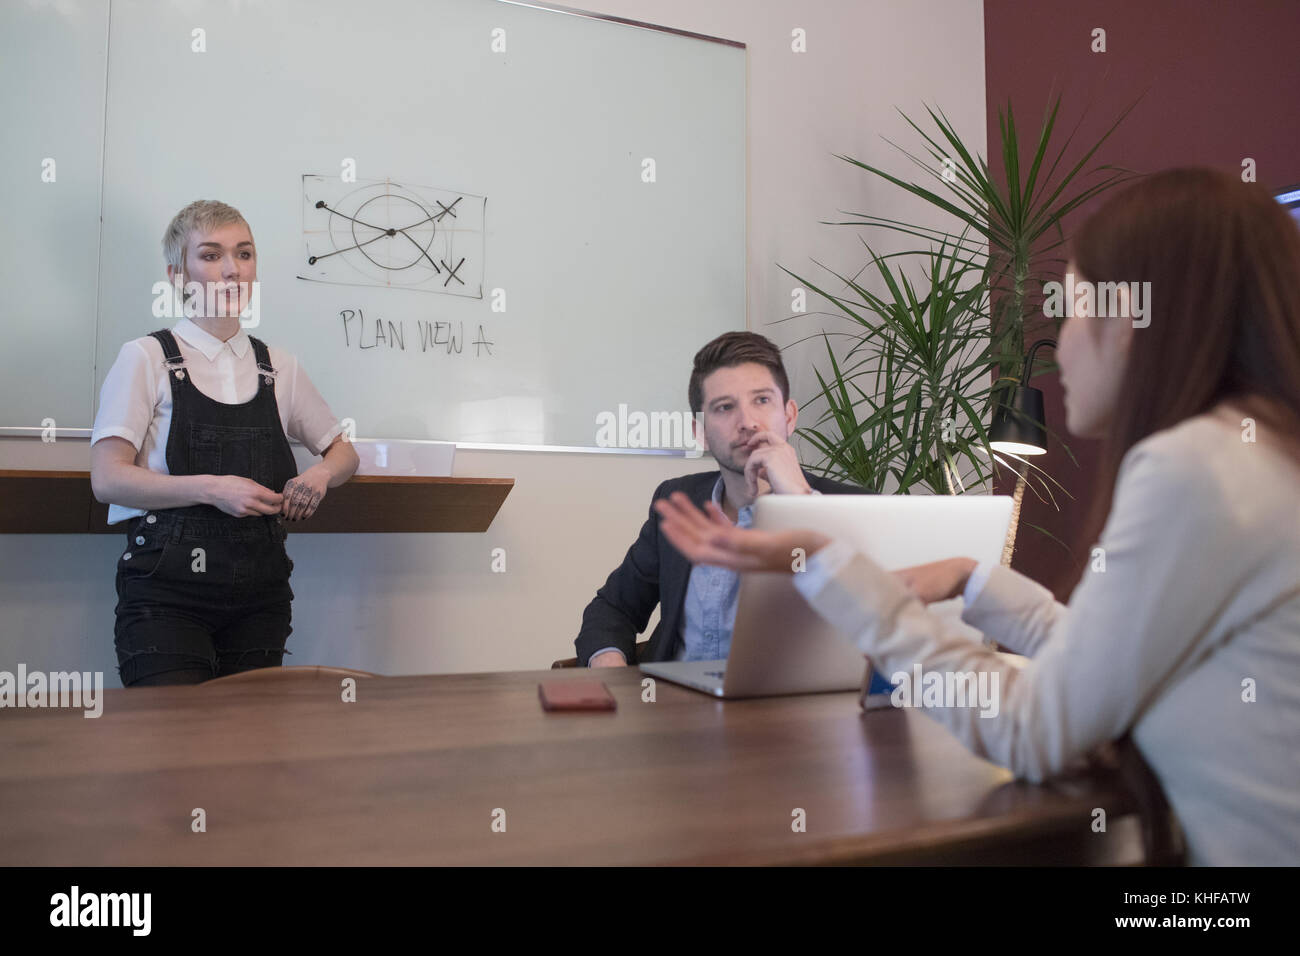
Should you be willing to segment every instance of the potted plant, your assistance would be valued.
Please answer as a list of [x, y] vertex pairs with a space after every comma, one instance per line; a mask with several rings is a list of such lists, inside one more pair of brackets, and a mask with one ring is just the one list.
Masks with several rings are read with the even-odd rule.
[[[986, 162], [966, 146], [942, 110], [926, 108], [937, 132], [932, 135], [899, 111], [924, 142], [928, 161], [890, 142], [928, 175], [930, 185], [907, 181], [847, 156], [838, 157], [908, 192], [950, 216], [956, 229], [937, 229], [861, 213], [831, 224], [882, 228], [923, 240], [927, 247], [879, 256], [867, 244], [868, 262], [855, 277], [827, 270], [845, 289], [836, 293], [787, 269], [782, 269], [828, 302], [854, 326], [850, 332], [835, 333], [840, 349], [823, 330], [827, 368], [814, 368], [820, 388], [812, 405], [824, 407], [814, 423], [797, 431], [824, 456], [812, 469], [878, 492], [958, 494], [976, 485], [988, 490], [998, 464], [1008, 464], [1006, 455], [990, 449], [987, 425], [1002, 398], [1021, 376], [1027, 335], [1055, 331], [1060, 320], [1045, 319], [1039, 306], [1043, 282], [1061, 272], [1065, 216], [1101, 193], [1134, 177], [1131, 171], [1109, 165], [1084, 168], [1136, 104], [1131, 105], [1072, 166], [1065, 158], [1076, 133], [1051, 148], [1060, 107], [1059, 94], [1050, 104], [1028, 165], [1021, 169], [1020, 143], [1011, 106], [998, 113], [1005, 183], [993, 180]], [[1040, 497], [1052, 498], [1051, 477], [1019, 458], [1017, 496], [1028, 478]]]

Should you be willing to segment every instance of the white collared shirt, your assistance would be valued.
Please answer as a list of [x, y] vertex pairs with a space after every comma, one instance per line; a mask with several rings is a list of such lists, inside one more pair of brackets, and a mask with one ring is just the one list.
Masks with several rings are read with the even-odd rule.
[[[135, 464], [161, 474], [169, 474], [165, 453], [173, 406], [170, 377], [164, 371], [164, 355], [160, 342], [148, 335], [124, 343], [102, 387], [90, 444], [111, 435], [127, 439], [137, 449]], [[207, 397], [226, 404], [241, 404], [254, 398], [259, 382], [255, 353], [243, 327], [224, 343], [187, 318], [182, 318], [172, 329], [192, 384]], [[321, 455], [343, 429], [292, 353], [267, 345], [272, 367], [276, 369], [275, 394], [281, 425], [286, 435], [307, 447], [314, 454]], [[141, 509], [109, 504], [108, 522], [112, 524], [146, 513]]]

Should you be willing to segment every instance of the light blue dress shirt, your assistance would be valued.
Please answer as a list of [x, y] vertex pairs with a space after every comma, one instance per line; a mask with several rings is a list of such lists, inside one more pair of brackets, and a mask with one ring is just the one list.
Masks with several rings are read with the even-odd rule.
[[[705, 565], [693, 565], [684, 604], [681, 631], [677, 637], [673, 657], [677, 660], [720, 660], [727, 659], [738, 605], [739, 573], [728, 569]], [[744, 528], [752, 527], [753, 503], [738, 510], [736, 526]], [[712, 501], [721, 508], [725, 484], [720, 474], [711, 494]], [[619, 650], [612, 646], [596, 650], [591, 659], [609, 650]], [[812, 494], [822, 494], [814, 488]]]
[[[708, 565], [693, 565], [685, 597], [682, 630], [678, 640], [675, 659], [688, 661], [727, 659], [737, 608], [740, 579], [737, 571]], [[742, 528], [752, 527], [753, 504], [738, 509], [736, 525]], [[720, 474], [712, 493], [712, 501], [721, 507], [724, 483]]]

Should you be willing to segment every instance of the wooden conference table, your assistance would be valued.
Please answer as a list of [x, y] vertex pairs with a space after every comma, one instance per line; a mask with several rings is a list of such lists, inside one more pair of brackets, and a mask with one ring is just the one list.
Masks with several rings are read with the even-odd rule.
[[[619, 704], [615, 713], [546, 713], [538, 705], [538, 681], [591, 678], [587, 670], [522, 672], [360, 679], [356, 703], [342, 703], [338, 679], [106, 690], [102, 717], [90, 720], [74, 709], [0, 709], [0, 865], [245, 865], [1001, 863], [1112, 862], [1126, 852], [1116, 821], [1134, 811], [1116, 776], [1096, 770], [1040, 787], [1012, 782], [1009, 773], [971, 755], [933, 720], [913, 710], [860, 711], [853, 692], [722, 702], [659, 680], [654, 703], [642, 702], [640, 671], [628, 668], [600, 672]], [[1095, 807], [1108, 811], [1108, 834], [1091, 829]], [[194, 808], [206, 814], [206, 832], [191, 832]], [[792, 829], [796, 807], [806, 812], [806, 832]], [[493, 822], [504, 810], [505, 832], [493, 832]]]

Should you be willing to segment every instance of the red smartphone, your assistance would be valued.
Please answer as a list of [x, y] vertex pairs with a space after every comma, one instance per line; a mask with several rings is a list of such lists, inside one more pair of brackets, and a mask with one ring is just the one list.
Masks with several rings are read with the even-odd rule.
[[611, 711], [616, 709], [616, 701], [602, 682], [587, 680], [547, 681], [539, 684], [539, 695], [543, 709], [548, 711], [565, 710], [598, 711]]

